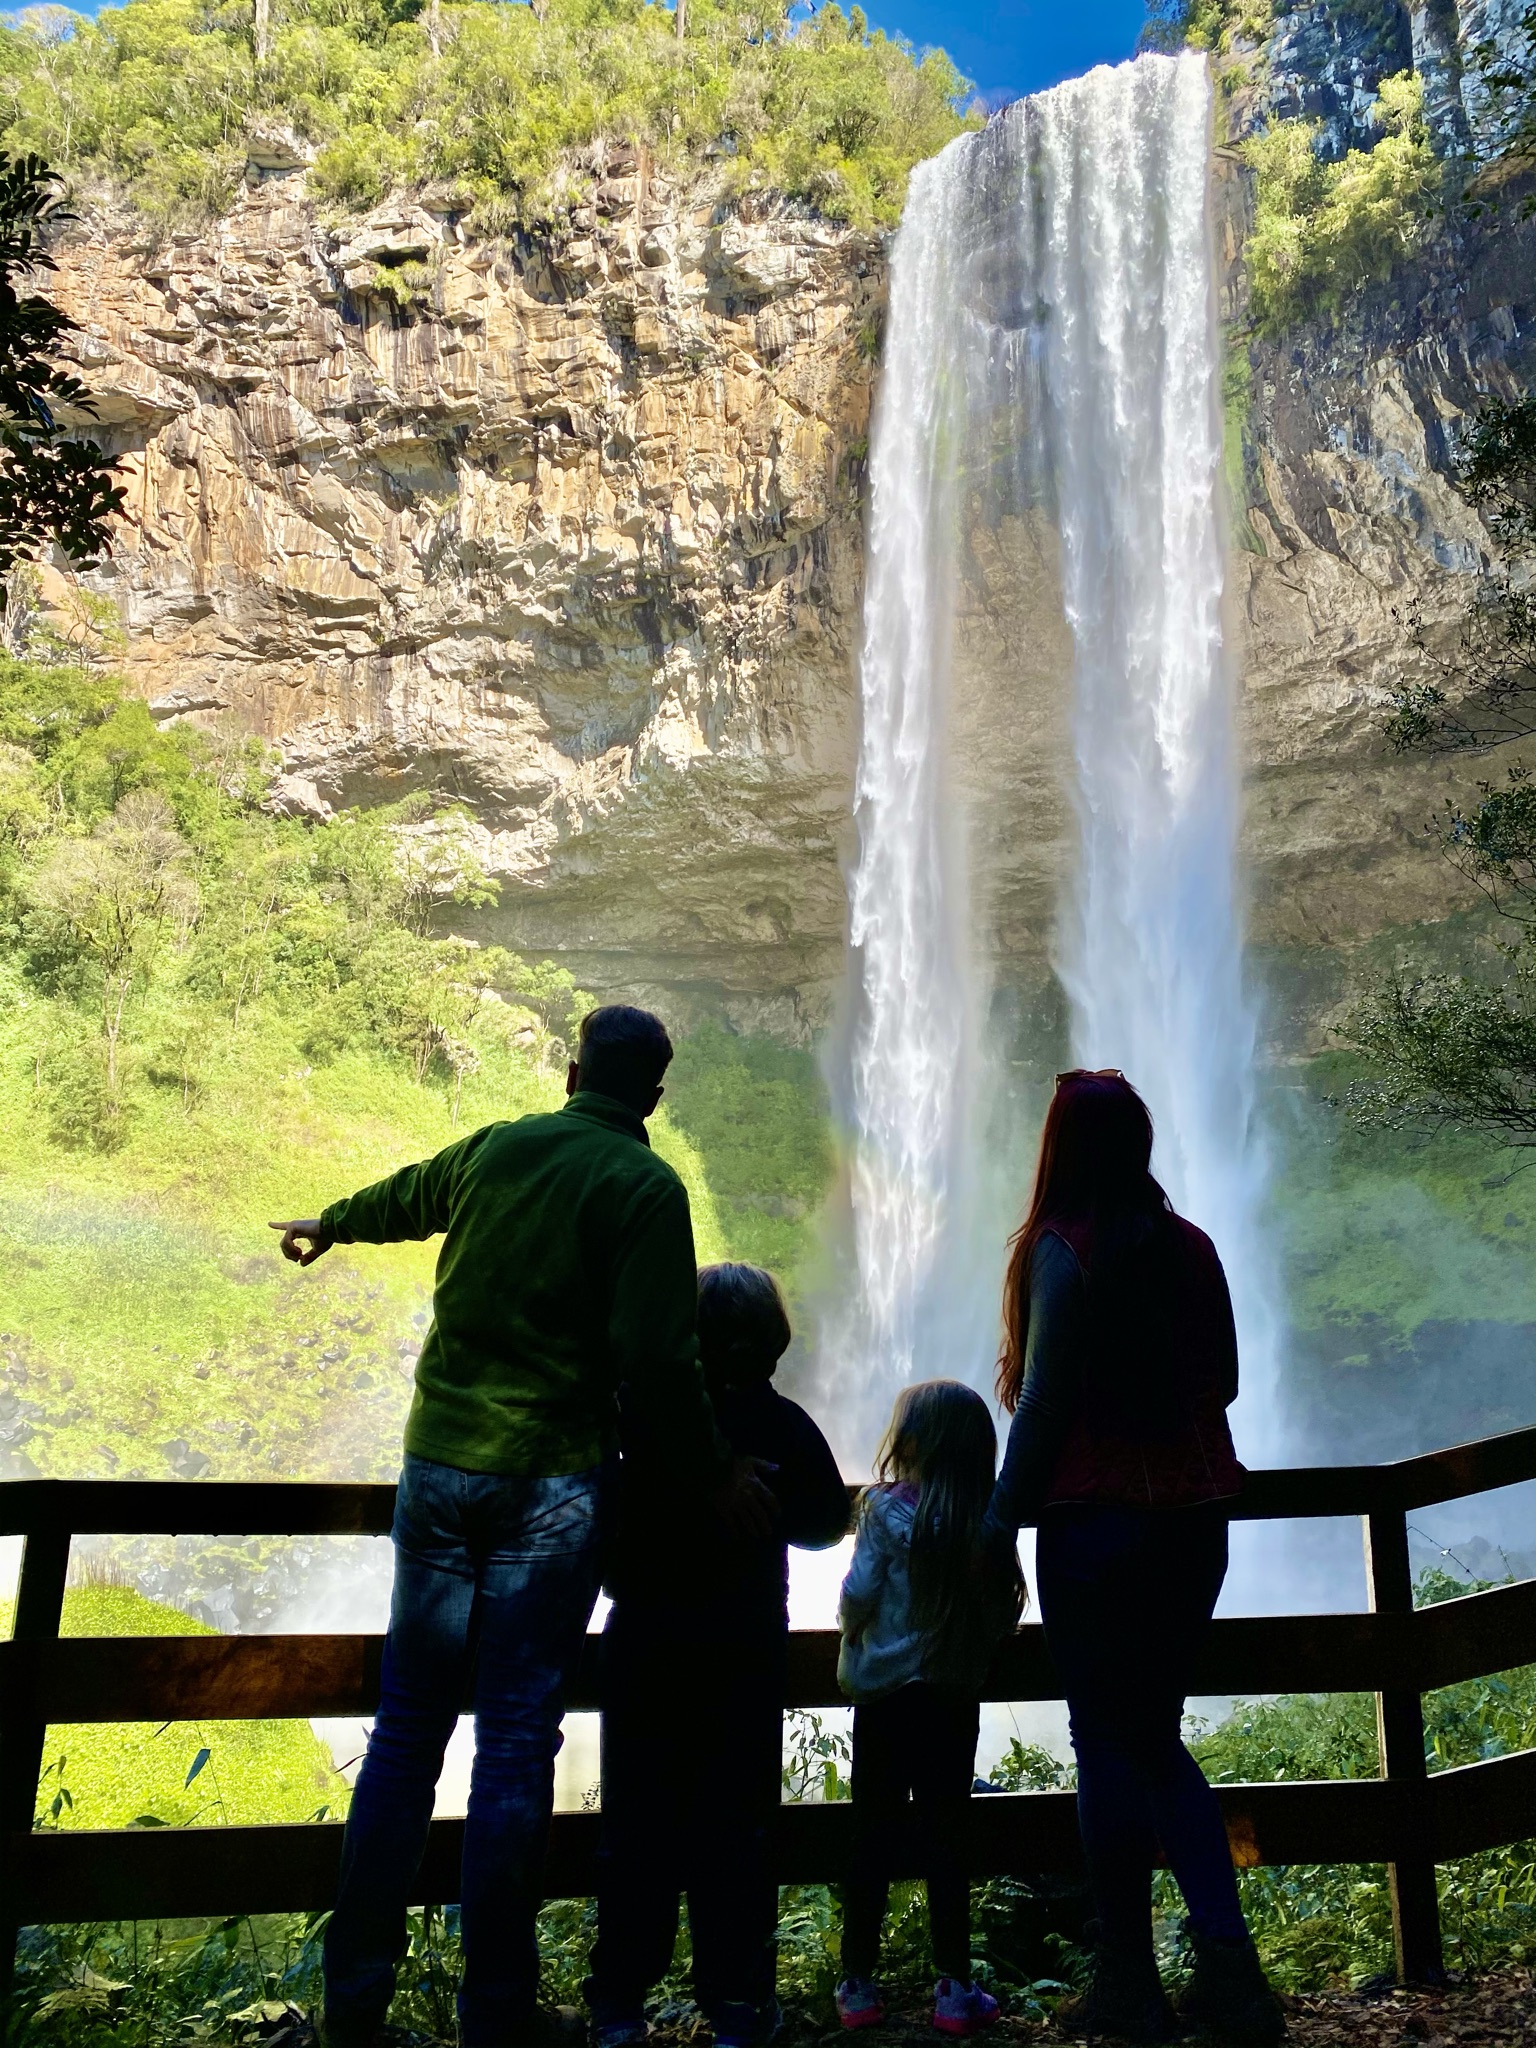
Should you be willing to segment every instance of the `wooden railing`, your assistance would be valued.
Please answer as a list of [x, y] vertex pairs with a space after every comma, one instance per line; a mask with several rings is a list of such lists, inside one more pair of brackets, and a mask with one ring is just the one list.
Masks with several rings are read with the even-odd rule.
[[[89, 1534], [385, 1535], [395, 1492], [389, 1485], [35, 1481], [0, 1484], [0, 1534], [26, 1538], [11, 1641], [0, 1643], [0, 1967], [8, 1977], [20, 1925], [321, 1909], [334, 1898], [341, 1838], [339, 1823], [135, 1831], [33, 1830], [39, 1774], [48, 1724], [365, 1715], [378, 1704], [381, 1636], [295, 1635], [59, 1639], [72, 1538]], [[1536, 1478], [1536, 1428], [1394, 1464], [1254, 1472], [1233, 1512], [1244, 1520], [1361, 1516], [1370, 1612], [1221, 1620], [1214, 1624], [1191, 1691], [1212, 1696], [1331, 1691], [1376, 1693], [1382, 1775], [1378, 1779], [1223, 1786], [1219, 1791], [1238, 1864], [1387, 1863], [1399, 1970], [1406, 1979], [1430, 1979], [1442, 1969], [1435, 1863], [1536, 1836], [1536, 1750], [1429, 1775], [1425, 1762], [1422, 1693], [1536, 1660], [1536, 1580], [1413, 1611], [1406, 1515], [1413, 1509]], [[970, 1855], [976, 1876], [1073, 1868], [1080, 1860], [1073, 1796], [1050, 1792], [990, 1796], [972, 1801]], [[782, 1882], [836, 1881], [850, 1844], [847, 1805], [802, 1804], [781, 1809], [778, 1860]], [[1007, 1702], [1057, 1699], [1061, 1691], [1040, 1627], [1024, 1625], [998, 1655], [984, 1696]], [[598, 1815], [584, 1812], [556, 1816], [546, 1882], [549, 1896], [583, 1896], [592, 1890]], [[837, 1705], [835, 1633], [792, 1636], [787, 1705]], [[432, 1904], [456, 1898], [463, 1822], [434, 1821], [416, 1895]], [[588, 1637], [567, 1703], [573, 1711], [597, 1707], [597, 1639]], [[703, 1671], [679, 1675], [682, 1698], [708, 1682]]]

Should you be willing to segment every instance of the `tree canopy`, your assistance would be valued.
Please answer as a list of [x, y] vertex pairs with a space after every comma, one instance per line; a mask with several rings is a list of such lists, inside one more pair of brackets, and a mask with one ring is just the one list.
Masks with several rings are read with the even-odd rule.
[[34, 153], [13, 157], [0, 148], [0, 577], [50, 541], [77, 565], [90, 562], [108, 546], [109, 518], [123, 500], [96, 443], [71, 437], [70, 415], [90, 419], [96, 410], [83, 383], [56, 360], [59, 344], [77, 325], [45, 296], [25, 289], [25, 281], [55, 268], [44, 246], [47, 236], [73, 217], [62, 201], [60, 183], [48, 165]]
[[831, 217], [867, 225], [897, 220], [911, 164], [934, 153], [966, 124], [969, 87], [946, 56], [870, 30], [861, 8], [845, 15], [832, 0], [805, 21], [786, 0], [689, 0], [681, 36], [672, 10], [638, 0], [271, 0], [130, 0], [91, 19], [55, 6], [27, 9], [0, 32], [0, 102], [11, 147], [41, 151], [77, 179], [106, 181], [161, 220], [222, 210], [244, 174], [248, 125], [257, 118], [286, 122], [315, 149], [311, 189], [341, 206], [364, 209], [395, 189], [449, 182], [486, 233], [563, 214], [584, 195], [580, 151], [603, 138], [647, 145], [656, 161], [677, 166], [708, 154], [737, 188], [757, 185], [803, 199]]

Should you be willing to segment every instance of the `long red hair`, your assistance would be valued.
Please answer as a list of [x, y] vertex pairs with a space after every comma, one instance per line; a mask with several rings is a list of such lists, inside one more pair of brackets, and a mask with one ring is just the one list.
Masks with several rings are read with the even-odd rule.
[[1010, 1414], [1016, 1408], [1023, 1382], [1029, 1315], [1029, 1276], [1036, 1243], [1052, 1226], [1145, 1214], [1167, 1214], [1170, 1204], [1150, 1170], [1154, 1131], [1150, 1111], [1136, 1090], [1117, 1070], [1076, 1070], [1060, 1075], [1044, 1123], [1031, 1202], [1023, 1224], [1011, 1240], [1003, 1303], [1004, 1337], [997, 1365], [996, 1392]]

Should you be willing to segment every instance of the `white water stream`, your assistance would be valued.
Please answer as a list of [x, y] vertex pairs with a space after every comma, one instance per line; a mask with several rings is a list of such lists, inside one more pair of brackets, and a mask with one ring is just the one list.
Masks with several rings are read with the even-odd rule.
[[[851, 927], [855, 988], [847, 1093], [855, 1273], [854, 1308], [828, 1338], [840, 1398], [861, 1404], [864, 1437], [903, 1379], [945, 1371], [986, 1384], [995, 1334], [1002, 1240], [1017, 1218], [988, 1197], [987, 995], [961, 799], [950, 759], [953, 627], [965, 527], [983, 482], [996, 491], [998, 430], [1016, 498], [1053, 505], [1061, 542], [1062, 597], [1073, 643], [1071, 796], [1077, 819], [1076, 869], [1061, 907], [1057, 967], [1070, 1004], [1073, 1058], [1122, 1068], [1147, 1097], [1158, 1126], [1157, 1168], [1177, 1206], [1214, 1235], [1232, 1278], [1245, 1359], [1244, 1435], [1265, 1425], [1276, 1373], [1272, 1267], [1258, 1220], [1265, 1167], [1254, 1118], [1254, 1018], [1243, 985], [1232, 686], [1222, 647], [1223, 532], [1219, 353], [1207, 195], [1211, 108], [1205, 60], [1190, 54], [1099, 70], [1011, 109], [916, 170], [893, 258], [883, 380], [874, 426]], [[1012, 1200], [1021, 1199], [1032, 1161], [1013, 1161]]]

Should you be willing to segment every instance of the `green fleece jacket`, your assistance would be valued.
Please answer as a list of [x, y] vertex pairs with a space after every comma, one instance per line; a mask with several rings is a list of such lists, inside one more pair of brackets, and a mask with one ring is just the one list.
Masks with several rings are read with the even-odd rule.
[[611, 1097], [583, 1089], [555, 1112], [490, 1124], [434, 1156], [324, 1209], [321, 1228], [338, 1242], [382, 1243], [445, 1236], [436, 1270], [433, 1322], [423, 1346], [404, 1440], [407, 1452], [474, 1472], [558, 1476], [596, 1466], [617, 1444], [617, 1388], [650, 1411], [655, 1440], [667, 1444], [681, 1474], [710, 1485], [725, 1476], [728, 1451], [716, 1433], [699, 1363], [695, 1333], [697, 1278], [688, 1197], [678, 1177], [650, 1148], [643, 1120]]

